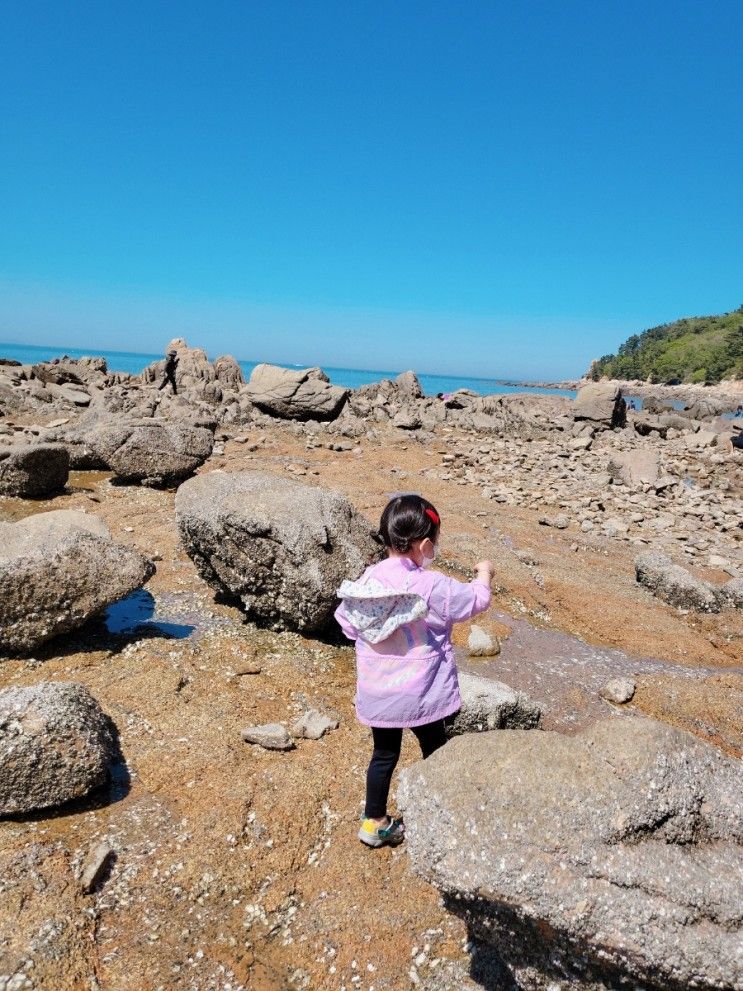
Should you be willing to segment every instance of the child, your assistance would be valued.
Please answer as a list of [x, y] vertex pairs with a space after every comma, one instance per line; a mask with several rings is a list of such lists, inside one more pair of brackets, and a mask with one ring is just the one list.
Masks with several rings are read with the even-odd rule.
[[403, 822], [389, 819], [386, 808], [392, 774], [399, 759], [403, 728], [410, 728], [416, 734], [424, 759], [446, 742], [443, 719], [457, 712], [461, 705], [455, 661], [450, 636], [453, 623], [469, 619], [489, 608], [493, 566], [488, 560], [476, 564], [476, 578], [467, 584], [426, 569], [435, 560], [441, 520], [433, 505], [416, 494], [394, 497], [383, 510], [377, 538], [387, 549], [387, 559], [368, 568], [357, 582], [344, 581], [337, 593], [342, 601], [335, 615], [346, 636], [356, 642], [357, 666], [356, 712], [360, 722], [372, 728], [373, 753], [367, 774], [365, 816], [358, 838], [368, 846], [396, 845], [404, 839]]

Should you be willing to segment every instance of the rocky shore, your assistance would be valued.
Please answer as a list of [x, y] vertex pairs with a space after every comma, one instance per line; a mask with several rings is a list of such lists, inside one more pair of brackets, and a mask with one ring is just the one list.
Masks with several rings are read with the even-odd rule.
[[[740, 757], [743, 752], [743, 451], [724, 396], [689, 394], [688, 410], [669, 409], [657, 393], [640, 413], [628, 411], [617, 383], [586, 383], [576, 399], [537, 394], [424, 396], [413, 372], [352, 391], [333, 386], [321, 370], [258, 366], [248, 384], [229, 355], [210, 363], [203, 351], [175, 340], [177, 393], [162, 384], [164, 362], [133, 376], [109, 372], [100, 358], [0, 368], [0, 989], [125, 989], [465, 989], [742, 988], [737, 956], [743, 877]], [[368, 533], [390, 493], [422, 490], [444, 518], [440, 567], [463, 579], [482, 556], [496, 563], [493, 610], [476, 626], [457, 629], [464, 703], [449, 745], [424, 764], [406, 739], [399, 802], [410, 828], [408, 842], [396, 850], [366, 851], [354, 840], [370, 740], [353, 715], [353, 653], [332, 628], [333, 590], [379, 552]]]

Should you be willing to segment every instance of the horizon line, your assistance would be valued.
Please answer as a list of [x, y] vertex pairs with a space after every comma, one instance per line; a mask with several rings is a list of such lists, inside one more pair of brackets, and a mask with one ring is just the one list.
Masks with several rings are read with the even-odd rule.
[[[539, 380], [531, 380], [517, 376], [510, 376], [506, 378], [497, 378], [488, 376], [436, 373], [407, 369], [400, 371], [366, 368], [359, 368], [327, 364], [314, 366], [287, 362], [278, 363], [259, 361], [243, 358], [234, 358], [238, 363], [253, 364], [278, 364], [288, 368], [299, 368], [320, 367], [324, 370], [349, 371], [358, 371], [385, 376], [397, 376], [405, 371], [412, 370], [414, 374], [431, 378], [449, 379], [454, 378], [467, 379], [480, 382], [492, 382], [503, 385], [536, 384], [547, 381], [543, 378]], [[99, 354], [133, 355], [139, 357], [148, 357], [160, 360], [165, 356], [155, 352], [122, 351], [117, 349], [100, 349]], [[0, 349], [6, 346], [17, 347], [48, 351], [56, 350], [58, 346], [31, 344], [20, 342], [0, 341]], [[86, 356], [96, 357], [96, 352], [90, 348], [69, 347], [69, 351], [86, 352]], [[579, 375], [574, 378], [562, 379], [557, 381], [577, 381], [582, 377]], [[209, 358], [207, 350], [202, 347], [210, 361], [217, 360]], [[66, 353], [64, 347], [59, 354]]]

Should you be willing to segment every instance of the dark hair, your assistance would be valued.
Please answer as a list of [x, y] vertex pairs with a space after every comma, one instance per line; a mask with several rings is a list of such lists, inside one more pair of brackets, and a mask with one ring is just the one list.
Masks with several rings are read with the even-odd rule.
[[410, 550], [411, 544], [415, 541], [429, 538], [435, 542], [440, 528], [440, 517], [434, 506], [427, 499], [415, 494], [395, 496], [386, 506], [382, 514], [378, 532], [371, 535], [386, 547], [404, 553]]

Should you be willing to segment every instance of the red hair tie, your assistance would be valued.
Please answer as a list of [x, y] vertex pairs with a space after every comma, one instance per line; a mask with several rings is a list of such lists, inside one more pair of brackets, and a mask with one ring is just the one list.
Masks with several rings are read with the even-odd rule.
[[440, 518], [434, 510], [430, 508], [425, 508], [425, 514], [433, 521], [436, 526], [440, 526]]

